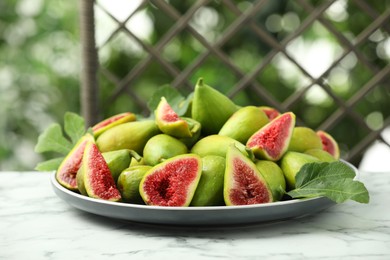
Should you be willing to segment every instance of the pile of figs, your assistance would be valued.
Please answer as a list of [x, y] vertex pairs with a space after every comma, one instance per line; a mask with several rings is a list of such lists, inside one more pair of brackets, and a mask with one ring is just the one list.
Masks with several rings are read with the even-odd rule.
[[136, 115], [130, 112], [122, 113], [109, 118], [93, 126], [91, 131], [82, 137], [63, 161], [56, 172], [56, 180], [66, 188], [93, 198], [119, 202], [163, 206], [223, 206], [268, 203], [287, 199], [285, 193], [295, 187], [295, 176], [304, 164], [314, 162], [331, 162], [339, 159], [339, 150], [337, 142], [328, 133], [296, 125], [296, 120], [293, 112], [282, 113], [272, 107], [260, 106], [251, 106], [239, 107], [224, 95], [199, 79], [195, 87], [192, 100], [185, 115], [179, 117], [165, 97], [161, 97], [153, 117], [138, 119]]

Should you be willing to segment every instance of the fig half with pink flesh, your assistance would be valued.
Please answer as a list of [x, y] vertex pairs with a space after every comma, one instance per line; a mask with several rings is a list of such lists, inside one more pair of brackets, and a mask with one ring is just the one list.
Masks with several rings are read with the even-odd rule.
[[140, 183], [139, 190], [142, 198], [147, 205], [164, 206], [188, 206], [190, 203], [193, 197], [202, 173], [202, 162], [199, 156], [192, 154], [185, 154], [173, 157], [155, 166], [145, 174]]
[[128, 122], [135, 121], [136, 119], [136, 115], [130, 112], [124, 112], [126, 113], [121, 113], [108, 118], [98, 123], [92, 127], [93, 135], [94, 133], [95, 138], [107, 130], [117, 125]]
[[59, 183], [66, 188], [70, 190], [77, 191], [78, 189], [76, 178], [77, 173], [81, 166], [85, 147], [88, 141], [93, 141], [92, 135], [88, 134], [80, 139], [73, 148], [68, 154], [62, 162], [56, 172], [56, 178]]
[[93, 142], [88, 142], [86, 145], [82, 162], [82, 168], [81, 168], [84, 187], [86, 192], [88, 196], [93, 198], [106, 200], [113, 201], [118, 201], [121, 199], [121, 195], [119, 191], [116, 186], [114, 179], [104, 158], [98, 149], [97, 145]]
[[257, 159], [265, 159], [273, 161], [279, 160], [287, 150], [291, 139], [292, 134], [295, 124], [295, 116], [291, 111], [286, 113], [282, 114], [274, 119], [259, 130], [250, 137], [246, 145], [252, 150]]
[[321, 131], [317, 131], [317, 135], [321, 138], [323, 147], [323, 150], [327, 151], [330, 154], [337, 160], [340, 158], [340, 152], [338, 144], [334, 138], [328, 133], [324, 131], [320, 130]]
[[189, 124], [184, 120], [178, 116], [178, 115], [172, 108], [164, 97], [162, 97], [160, 102], [155, 112], [156, 123], [160, 130], [165, 134], [180, 138], [192, 137], [192, 133], [190, 129]]
[[266, 181], [252, 161], [244, 155], [232, 144], [227, 151], [226, 160], [226, 166], [224, 180], [224, 201], [227, 206], [238, 205], [244, 205], [268, 203], [273, 201], [272, 193]]

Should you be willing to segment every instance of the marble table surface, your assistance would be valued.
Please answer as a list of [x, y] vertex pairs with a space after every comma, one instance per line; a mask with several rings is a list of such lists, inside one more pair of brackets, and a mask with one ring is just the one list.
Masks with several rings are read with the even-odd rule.
[[280, 222], [228, 227], [171, 227], [127, 222], [98, 216], [75, 209], [56, 196], [50, 184], [50, 174], [35, 172], [0, 172], [0, 259], [87, 259], [160, 259], [303, 259], [390, 259], [390, 173], [361, 173], [361, 180], [369, 190], [371, 199], [369, 204], [361, 204], [350, 201], [334, 206], [314, 215]]

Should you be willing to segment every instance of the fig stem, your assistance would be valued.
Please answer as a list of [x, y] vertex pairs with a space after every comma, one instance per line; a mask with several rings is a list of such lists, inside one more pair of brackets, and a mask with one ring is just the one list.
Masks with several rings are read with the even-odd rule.
[[133, 150], [127, 149], [127, 150], [131, 156], [132, 157], [135, 159], [136, 159], [137, 162], [139, 162], [143, 159], [142, 158], [137, 152]]

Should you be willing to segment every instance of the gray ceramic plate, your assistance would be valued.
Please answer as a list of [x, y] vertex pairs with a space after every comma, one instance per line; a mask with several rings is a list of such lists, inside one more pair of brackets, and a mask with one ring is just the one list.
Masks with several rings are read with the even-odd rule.
[[[207, 226], [234, 225], [251, 224], [265, 222], [277, 221], [300, 217], [321, 211], [335, 204], [334, 202], [324, 197], [313, 198], [309, 199], [299, 199], [263, 204], [239, 206], [221, 206], [199, 207], [169, 207], [149, 206], [107, 201], [90, 198], [68, 190], [60, 185], [55, 178], [55, 172], [51, 177], [51, 183], [56, 194], [62, 199], [75, 208], [91, 213], [107, 217], [142, 223], [166, 225]], [[357, 169], [348, 163], [347, 164], [352, 168], [358, 173]]]

